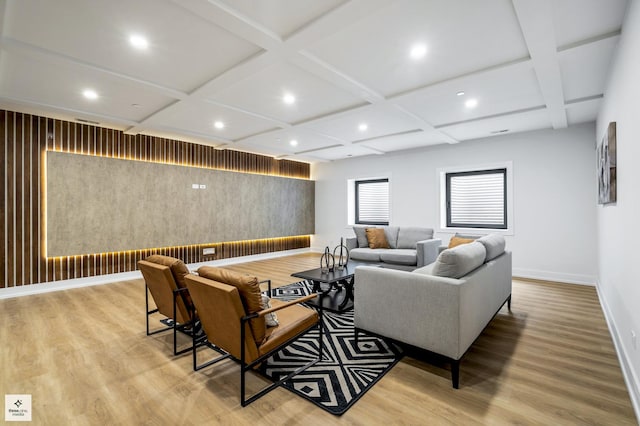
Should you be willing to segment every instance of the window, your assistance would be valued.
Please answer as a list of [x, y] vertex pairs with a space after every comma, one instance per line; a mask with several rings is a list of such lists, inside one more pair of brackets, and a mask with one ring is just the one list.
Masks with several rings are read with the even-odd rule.
[[474, 228], [507, 229], [507, 168], [470, 171], [446, 173], [446, 226], [454, 228]]
[[386, 177], [385, 179], [359, 180], [355, 180], [355, 224], [384, 225], [389, 225], [389, 181]]

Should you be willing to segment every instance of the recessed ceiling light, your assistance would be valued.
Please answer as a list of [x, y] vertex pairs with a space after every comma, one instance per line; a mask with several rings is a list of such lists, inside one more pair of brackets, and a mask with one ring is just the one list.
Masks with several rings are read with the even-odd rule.
[[475, 108], [478, 104], [478, 103], [477, 99], [473, 98], [468, 100], [465, 103], [465, 107], [471, 109], [471, 108]]
[[87, 89], [83, 91], [83, 96], [88, 99], [93, 100], [97, 99], [98, 97], [98, 93], [91, 89]]
[[217, 129], [222, 129], [226, 126], [225, 125], [223, 122], [219, 121], [215, 121], [214, 123], [214, 127]]
[[412, 47], [410, 51], [410, 57], [413, 59], [419, 59], [425, 56], [427, 49], [426, 45], [422, 44], [417, 44], [413, 46]]
[[358, 127], [359, 131], [363, 132], [367, 130], [368, 129], [368, 125], [365, 123], [360, 123]]
[[148, 48], [148, 43], [147, 39], [142, 36], [137, 34], [134, 34], [129, 37], [129, 41], [132, 46], [138, 49], [144, 49]]
[[295, 140], [291, 140], [290, 143], [291, 146], [296, 146], [298, 145], [298, 141], [294, 139]]
[[286, 104], [290, 104], [288, 105], [295, 103], [296, 99], [294, 95], [290, 93], [285, 93], [283, 97], [283, 102]]
[[466, 93], [464, 91], [460, 91], [455, 94], [458, 96], [462, 96]]

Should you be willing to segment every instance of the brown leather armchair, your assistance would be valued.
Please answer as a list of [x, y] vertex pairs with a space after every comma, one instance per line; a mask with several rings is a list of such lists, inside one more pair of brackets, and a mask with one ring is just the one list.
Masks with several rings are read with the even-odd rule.
[[[322, 355], [322, 309], [317, 312], [313, 309], [305, 307], [298, 304], [320, 296], [313, 294], [288, 302], [271, 299], [271, 308], [263, 309], [257, 300], [261, 297], [259, 285], [256, 277], [238, 274], [232, 271], [211, 267], [201, 267], [198, 271], [199, 276], [189, 274], [184, 278], [200, 318], [209, 346], [216, 350], [222, 355], [202, 364], [197, 363], [196, 339], [194, 336], [193, 355], [193, 366], [195, 371], [199, 370], [229, 357], [236, 359], [241, 365], [241, 405], [246, 406], [287, 380], [318, 362]], [[247, 399], [245, 395], [245, 373], [263, 364], [270, 355], [289, 344], [314, 327], [319, 327], [318, 358], [281, 379], [267, 386]], [[272, 327], [265, 327], [265, 315], [277, 311], [279, 325]]]
[[[190, 351], [191, 347], [177, 351], [177, 331], [188, 331], [195, 335], [197, 318], [195, 308], [185, 284], [184, 278], [189, 272], [185, 264], [179, 259], [161, 255], [152, 255], [138, 262], [138, 267], [144, 278], [146, 285], [145, 293], [146, 311], [146, 335], [150, 335], [173, 329], [173, 336], [174, 356]], [[157, 312], [172, 320], [172, 324], [166, 327], [150, 331], [149, 316]], [[156, 304], [156, 309], [149, 309], [149, 292]]]

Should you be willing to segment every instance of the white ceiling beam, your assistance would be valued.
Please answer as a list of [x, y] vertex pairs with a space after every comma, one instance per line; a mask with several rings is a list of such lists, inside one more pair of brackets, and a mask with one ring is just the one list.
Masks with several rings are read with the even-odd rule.
[[338, 28], [345, 28], [385, 7], [389, 6], [393, 3], [388, 0], [351, 0], [327, 12], [298, 30], [286, 39], [286, 44], [291, 48], [297, 51], [316, 42], [334, 34]]
[[221, 1], [213, 0], [171, 0], [172, 2], [202, 19], [204, 19], [217, 26], [225, 29], [234, 35], [260, 47], [265, 50], [271, 50], [282, 44], [282, 40], [278, 35], [262, 25], [241, 14], [231, 7]]
[[76, 118], [90, 117], [93, 120], [99, 120], [100, 126], [114, 127], [114, 125], [118, 125], [124, 128], [137, 125], [135, 121], [125, 119], [109, 115], [84, 111], [57, 105], [5, 96], [0, 96], [0, 102], [6, 102], [40, 110], [49, 111], [54, 114], [62, 112]]
[[619, 39], [622, 30], [618, 29], [617, 30], [604, 34], [602, 34], [582, 40], [581, 40], [561, 46], [558, 46], [557, 51], [559, 53], [565, 52], [570, 50], [595, 43], [601, 42], [613, 38]]
[[264, 51], [251, 57], [230, 69], [212, 78], [194, 90], [189, 94], [191, 98], [204, 99], [203, 93], [213, 93], [225, 89], [258, 72], [269, 66], [276, 64], [279, 59], [277, 55], [267, 51]]
[[71, 64], [112, 76], [143, 86], [156, 92], [175, 99], [185, 99], [188, 95], [184, 92], [125, 74], [118, 72], [83, 61], [77, 59], [70, 56], [55, 52], [27, 43], [4, 36], [0, 38], [0, 46], [5, 50], [20, 52], [43, 57], [49, 61], [66, 65]]
[[197, 142], [207, 141], [209, 145], [216, 147], [224, 146], [233, 143], [231, 140], [219, 137], [214, 137], [208, 134], [195, 131], [176, 128], [165, 125], [153, 124], [155, 125], [147, 127], [145, 126], [135, 126], [138, 129], [136, 133], [141, 133], [147, 131], [165, 133], [188, 136], [188, 137], [195, 138]]
[[564, 106], [564, 98], [561, 73], [557, 53], [557, 45], [552, 17], [553, 17], [550, 0], [512, 0], [518, 20], [533, 63], [538, 82], [554, 129], [564, 128], [568, 127], [566, 112]]
[[370, 103], [375, 103], [384, 101], [384, 96], [362, 83], [351, 77], [317, 57], [306, 51], [300, 51], [298, 54], [290, 58], [290, 62], [302, 69], [349, 92], [354, 95]]

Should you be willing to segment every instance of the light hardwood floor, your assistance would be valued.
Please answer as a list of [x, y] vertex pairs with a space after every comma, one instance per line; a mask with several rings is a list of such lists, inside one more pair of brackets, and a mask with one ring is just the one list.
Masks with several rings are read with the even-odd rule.
[[[585, 424], [628, 425], [637, 423], [594, 287], [514, 281], [512, 312], [502, 309], [461, 361], [460, 390], [452, 389], [448, 367], [429, 364], [419, 355], [407, 356], [342, 417], [333, 416], [287, 390], [277, 389], [244, 409], [239, 404], [239, 365], [228, 360], [197, 373], [192, 370], [191, 355], [172, 357], [170, 333], [146, 337], [144, 329], [144, 284], [139, 280], [4, 300], [0, 300], [0, 394], [32, 394], [34, 425], [108, 425], [293, 424], [492, 424]], [[318, 254], [304, 254], [228, 267], [234, 270], [251, 272], [262, 278], [272, 278], [275, 287], [296, 281], [290, 273], [317, 266]], [[251, 379], [252, 387], [261, 380]]]

